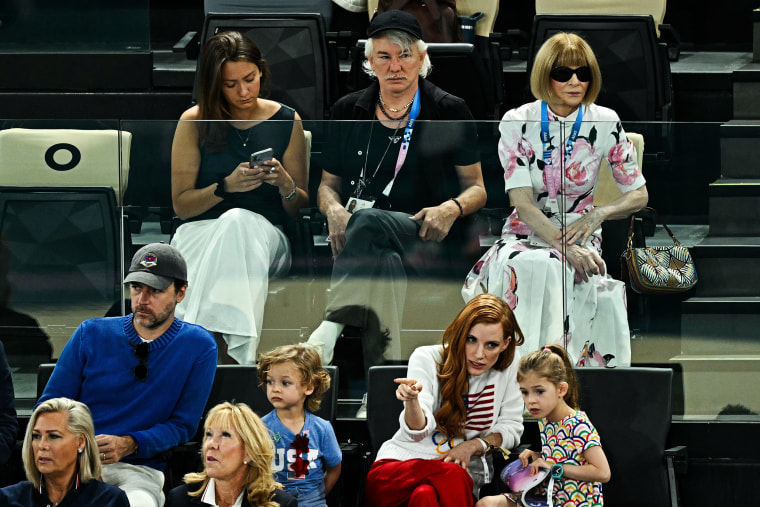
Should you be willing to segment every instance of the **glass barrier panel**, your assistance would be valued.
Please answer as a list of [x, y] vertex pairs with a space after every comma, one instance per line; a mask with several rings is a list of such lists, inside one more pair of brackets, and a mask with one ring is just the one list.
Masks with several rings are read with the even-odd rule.
[[[370, 364], [404, 363], [418, 346], [440, 344], [444, 332], [469, 297], [486, 290], [508, 301], [526, 334], [533, 333], [522, 354], [554, 340], [578, 348], [573, 362], [621, 367], [589, 338], [596, 325], [604, 336], [619, 327], [621, 344], [627, 339], [631, 366], [660, 366], [674, 370], [673, 415], [684, 419], [753, 418], [760, 407], [741, 387], [759, 378], [760, 357], [753, 331], [757, 326], [757, 222], [740, 210], [755, 209], [754, 186], [725, 150], [720, 124], [623, 123], [623, 131], [644, 137], [643, 154], [636, 162], [646, 180], [648, 204], [659, 212], [660, 222], [644, 213], [635, 231], [648, 248], [672, 245], [663, 221], [694, 258], [699, 280], [695, 288], [679, 294], [638, 294], [625, 280], [620, 258], [626, 246], [630, 219], [604, 220], [600, 247], [614, 304], [606, 308], [588, 294], [566, 262], [568, 250], [545, 258], [561, 265], [554, 276], [538, 262], [524, 275], [530, 252], [551, 250], [530, 244], [531, 230], [522, 231], [505, 189], [505, 161], [509, 180], [544, 163], [541, 144], [521, 142], [522, 132], [540, 132], [540, 124], [511, 125], [505, 122], [416, 122], [407, 158], [387, 196], [382, 195], [394, 173], [404, 131], [372, 122], [268, 121], [255, 125], [218, 122], [134, 121], [108, 122], [0, 122], [0, 197], [15, 196], [29, 186], [54, 187], [53, 211], [33, 214], [38, 203], [12, 202], [1, 216], [4, 322], [0, 325], [20, 399], [34, 399], [36, 365], [56, 358], [77, 326], [86, 318], [129, 314], [129, 294], [121, 292], [122, 268], [140, 246], [158, 241], [171, 242], [190, 260], [189, 295], [178, 307], [177, 315], [210, 328], [231, 358], [247, 363], [278, 345], [308, 341], [326, 317], [345, 324], [329, 359], [340, 368], [339, 396], [346, 401], [343, 416], [352, 417], [366, 388], [365, 371]], [[359, 249], [341, 244], [340, 221], [352, 218], [350, 233], [378, 212], [362, 209], [340, 211], [358, 197], [406, 218], [435, 209], [456, 216], [445, 242], [457, 248], [442, 255], [439, 241], [409, 241], [404, 263], [382, 263], [371, 247], [388, 239], [382, 229], [359, 236]], [[68, 177], [75, 147], [85, 154], [72, 132], [116, 132], [98, 172], [70, 186], [51, 177], [31, 182], [18, 181], [21, 156], [32, 152], [19, 135], [39, 136], [50, 131], [68, 131], [67, 137], [47, 140], [37, 164]], [[97, 213], [69, 202], [63, 193], [77, 191], [84, 195], [92, 188], [105, 188], [117, 210], [115, 255], [107, 252], [106, 243], [71, 239], [94, 222]], [[487, 196], [475, 214], [462, 194], [456, 167], [479, 161]], [[590, 200], [602, 207], [620, 198], [613, 165], [583, 180]], [[191, 200], [172, 202], [172, 187], [215, 190], [220, 176], [226, 175], [225, 191], [238, 195], [193, 208]], [[228, 322], [239, 318], [251, 327], [228, 343], [221, 334], [230, 332], [205, 319], [208, 311]], [[561, 165], [559, 189], [568, 189], [588, 166]], [[323, 212], [332, 193], [341, 200], [329, 220], [319, 211], [317, 193], [321, 182], [333, 188], [323, 187]], [[528, 194], [534, 203], [543, 190], [545, 173], [528, 171], [525, 185], [541, 189]], [[197, 133], [221, 133], [222, 148], [198, 147]], [[249, 167], [252, 155], [271, 146], [276, 163]], [[600, 154], [590, 148], [591, 129], [575, 142], [596, 156], [616, 160], [610, 145]], [[594, 149], [601, 149], [601, 138], [617, 131], [617, 125], [598, 123]], [[266, 231], [276, 240], [254, 256], [248, 242], [257, 242]], [[294, 128], [308, 133], [293, 146], [305, 156], [295, 156], [288, 146]], [[74, 245], [77, 263], [63, 264], [64, 253]], [[425, 223], [421, 214], [413, 222], [414, 235], [420, 234]], [[201, 266], [199, 251], [210, 247], [213, 254]], [[228, 215], [247, 215], [241, 228], [239, 217], [224, 226]], [[452, 197], [459, 198], [467, 216], [462, 219]], [[44, 250], [40, 243], [52, 235], [55, 247]], [[192, 134], [172, 150], [175, 135]], [[193, 298], [200, 301], [192, 315], [186, 309]], [[573, 128], [570, 124], [556, 140], [556, 147]], [[536, 296], [554, 290], [549, 304]], [[296, 182], [295, 207], [287, 204]], [[204, 228], [225, 230], [219, 239]], [[290, 264], [284, 252], [275, 245], [288, 245]], [[606, 201], [598, 193], [609, 183]], [[71, 223], [80, 224], [79, 231], [67, 231]], [[571, 335], [563, 336], [566, 319]], [[110, 283], [98, 286], [103, 274]]]
[[121, 295], [123, 233], [120, 210], [123, 182], [126, 176], [121, 157], [128, 154], [129, 137], [120, 132], [117, 121], [2, 121], [0, 132], [0, 334], [13, 374], [18, 399], [36, 399], [36, 365], [56, 359], [73, 332], [84, 319], [104, 316], [120, 305]]

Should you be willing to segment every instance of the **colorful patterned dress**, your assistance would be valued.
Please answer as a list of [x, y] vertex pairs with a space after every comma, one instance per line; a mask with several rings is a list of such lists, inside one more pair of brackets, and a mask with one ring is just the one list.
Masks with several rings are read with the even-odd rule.
[[[599, 434], [585, 413], [581, 411], [576, 411], [557, 422], [550, 422], [545, 419], [539, 420], [539, 426], [542, 446], [541, 455], [544, 460], [551, 464], [558, 463], [576, 465], [583, 465], [588, 464], [582, 453], [592, 447], [601, 445]], [[565, 478], [555, 482], [552, 498], [554, 507], [595, 507], [603, 505], [602, 485], [598, 482], [589, 482]], [[545, 486], [541, 485], [534, 493], [545, 498]], [[507, 494], [506, 496], [520, 505], [519, 494]]]

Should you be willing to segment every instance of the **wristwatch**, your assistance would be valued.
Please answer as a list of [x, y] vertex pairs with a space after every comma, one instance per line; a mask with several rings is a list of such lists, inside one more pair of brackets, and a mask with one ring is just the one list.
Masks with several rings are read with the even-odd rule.
[[225, 180], [226, 176], [222, 175], [216, 180], [217, 185], [214, 191], [214, 195], [220, 197], [224, 200], [228, 200], [232, 199], [233, 195], [232, 193], [226, 192], [225, 187]]
[[550, 477], [556, 480], [562, 479], [564, 475], [563, 465], [561, 463], [557, 463], [552, 466], [550, 470]]

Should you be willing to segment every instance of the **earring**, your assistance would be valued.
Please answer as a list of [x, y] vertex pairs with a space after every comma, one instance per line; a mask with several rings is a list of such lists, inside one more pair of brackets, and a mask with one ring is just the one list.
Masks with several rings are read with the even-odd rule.
[[78, 454], [82, 454], [83, 453], [83, 449], [79, 448], [78, 450]]
[[248, 465], [248, 461], [245, 461], [244, 459], [243, 463], [244, 465]]

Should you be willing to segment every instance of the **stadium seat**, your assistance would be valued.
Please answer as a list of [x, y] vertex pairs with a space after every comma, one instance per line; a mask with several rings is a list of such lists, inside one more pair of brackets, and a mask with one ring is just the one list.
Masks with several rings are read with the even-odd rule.
[[621, 507], [646, 505], [653, 507], [678, 506], [678, 491], [674, 475], [685, 467], [686, 447], [665, 448], [671, 421], [671, 396], [673, 372], [670, 368], [580, 368], [576, 370], [580, 388], [580, 405], [597, 429], [611, 469], [611, 480], [603, 486], [605, 503]]
[[[271, 93], [270, 98], [294, 108], [304, 120], [321, 120], [327, 118], [329, 106], [336, 97], [338, 64], [327, 43], [324, 21], [320, 15], [287, 13], [273, 14], [232, 14], [210, 13], [206, 17], [200, 40], [202, 44], [215, 34], [233, 30], [246, 34], [257, 44], [270, 68], [272, 76], [270, 84]], [[192, 94], [193, 100], [197, 99], [197, 72], [196, 81]]]

